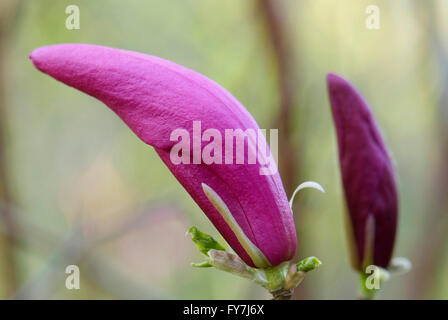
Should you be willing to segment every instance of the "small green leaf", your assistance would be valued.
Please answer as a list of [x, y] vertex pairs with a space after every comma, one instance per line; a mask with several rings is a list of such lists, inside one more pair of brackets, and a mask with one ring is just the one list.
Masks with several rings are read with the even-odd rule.
[[[212, 249], [218, 250], [225, 251], [225, 248], [217, 241], [211, 236], [200, 231], [194, 226], [189, 229], [187, 233], [191, 234], [192, 236], [192, 240], [197, 246], [199, 251], [205, 255], [208, 256], [208, 252]], [[198, 263], [201, 264], [203, 263]]]
[[308, 272], [313, 270], [319, 267], [322, 263], [317, 257], [312, 256], [307, 258], [306, 258], [297, 263], [297, 271]]
[[207, 261], [202, 261], [204, 262], [196, 263], [191, 263], [191, 266], [199, 268], [208, 268], [213, 266]]

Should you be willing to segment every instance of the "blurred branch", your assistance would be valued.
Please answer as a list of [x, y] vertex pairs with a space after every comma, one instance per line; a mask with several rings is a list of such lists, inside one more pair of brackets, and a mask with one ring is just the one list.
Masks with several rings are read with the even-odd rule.
[[[432, 174], [431, 198], [425, 214], [426, 217], [422, 237], [419, 241], [419, 247], [417, 259], [414, 263], [414, 268], [413, 272], [417, 275], [412, 284], [412, 290], [409, 290], [411, 299], [433, 298], [430, 291], [437, 286], [444, 259], [448, 250], [448, 202], [446, 196], [448, 188], [448, 168], [446, 162], [448, 158], [448, 54], [442, 44], [442, 34], [437, 25], [437, 14], [434, 2], [422, 4], [416, 1], [415, 13], [421, 21], [421, 25], [426, 32], [424, 36], [426, 44], [421, 46], [424, 51], [421, 58], [423, 66], [427, 68], [426, 61], [435, 61], [437, 65], [439, 85], [441, 94], [439, 98], [437, 116], [436, 137], [440, 138], [438, 146], [439, 153], [436, 166]], [[429, 78], [435, 78], [432, 73]]]
[[[258, 0], [258, 5], [267, 33], [268, 46], [272, 48], [276, 64], [279, 84], [280, 104], [280, 108], [273, 127], [279, 129], [279, 168], [287, 195], [291, 196], [293, 191], [298, 184], [297, 178], [300, 177], [301, 155], [298, 151], [301, 147], [301, 141], [295, 141], [293, 136], [294, 118], [293, 114], [296, 98], [296, 93], [299, 81], [296, 71], [296, 66], [294, 62], [294, 51], [288, 36], [288, 30], [286, 20], [285, 10], [280, 6], [282, 2], [271, 0]], [[306, 283], [303, 283], [293, 295], [293, 299], [304, 299], [309, 298], [309, 290]], [[303, 216], [297, 213], [296, 218], [296, 226], [300, 233], [300, 220]], [[307, 240], [302, 239], [298, 252], [305, 252], [303, 247]], [[295, 202], [294, 209], [300, 212], [301, 200]], [[295, 259], [299, 258], [296, 254]], [[306, 234], [301, 232], [302, 236]]]
[[[174, 214], [169, 212], [165, 212], [162, 217], [158, 216], [153, 216], [153, 213], [165, 209], [172, 209], [173, 212], [181, 212], [182, 210], [175, 205], [170, 203], [170, 205], [168, 200], [160, 200], [156, 203], [154, 203], [143, 206], [139, 211], [138, 209], [132, 212], [131, 216], [116, 224], [109, 226], [109, 230], [104, 230], [101, 234], [97, 235], [93, 242], [99, 244], [114, 240], [132, 231], [150, 224], [158, 222], [162, 219], [167, 220], [177, 218]], [[103, 222], [101, 225], [106, 225]], [[159, 221], [155, 221], [156, 218]]]
[[54, 291], [58, 283], [63, 285], [65, 267], [69, 265], [76, 264], [80, 261], [84, 253], [86, 246], [86, 244], [82, 235], [82, 228], [78, 225], [61, 246], [51, 257], [46, 268], [20, 288], [12, 298], [19, 299], [48, 299]]
[[[0, 202], [0, 210], [7, 210], [11, 215], [11, 220], [15, 227], [13, 231], [4, 224], [0, 224], [0, 233], [7, 237], [13, 236], [15, 240], [13, 244], [17, 247], [28, 249], [29, 247], [33, 247], [33, 249], [37, 249], [43, 252], [48, 252], [54, 245], [54, 244], [59, 242], [62, 236], [54, 234], [48, 230], [24, 220], [19, 216], [27, 216], [27, 214], [23, 214], [18, 208], [10, 204]], [[14, 231], [14, 235], [9, 234]]]
[[[7, 115], [5, 57], [5, 51], [9, 28], [11, 22], [11, 18], [18, 2], [14, 0], [2, 0], [0, 4], [0, 201], [9, 203], [13, 201], [10, 188], [8, 181], [8, 172], [6, 150]], [[3, 287], [5, 297], [9, 297], [16, 289], [18, 284], [18, 277], [17, 273], [18, 269], [17, 260], [14, 252], [15, 232], [16, 227], [11, 216], [11, 212], [8, 209], [8, 207], [0, 208], [0, 223], [4, 225], [4, 228], [8, 229], [8, 234], [0, 233], [0, 261], [3, 266], [2, 278], [0, 281]]]
[[177, 299], [161, 289], [146, 283], [142, 284], [132, 280], [114, 267], [103, 258], [94, 255], [90, 255], [84, 265], [90, 279], [112, 294], [121, 299], [133, 299], [137, 300], [146, 299]]
[[[120, 298], [130, 299], [139, 297], [146, 299], [165, 298], [169, 296], [161, 290], [156, 288], [149, 289], [146, 285], [140, 285], [126, 279], [115, 269], [104, 264], [104, 259], [100, 259], [91, 253], [93, 249], [148, 224], [154, 223], [154, 219], [170, 219], [174, 217], [168, 214], [154, 216], [153, 213], [159, 210], [174, 207], [161, 204], [152, 204], [135, 211], [121, 222], [108, 227], [100, 233], [90, 237], [85, 235], [86, 226], [79, 224], [65, 240], [60, 236], [22, 220], [13, 221], [17, 226], [17, 239], [22, 239], [14, 244], [30, 249], [30, 243], [35, 250], [36, 244], [44, 254], [52, 250], [53, 252], [46, 267], [26, 283], [14, 294], [13, 299], [41, 299], [50, 298], [53, 292], [64, 283], [65, 274], [61, 272], [67, 265], [83, 263], [87, 272], [87, 276], [90, 281], [98, 284]], [[54, 250], [54, 245], [63, 242], [59, 249]], [[9, 207], [10, 212], [14, 212], [18, 209]], [[31, 238], [31, 242], [27, 243], [27, 238]], [[106, 222], [98, 225], [107, 226]], [[11, 230], [5, 229], [0, 231], [7, 232]], [[13, 217], [17, 220], [18, 213]]]
[[291, 122], [295, 98], [295, 89], [298, 85], [293, 62], [293, 49], [289, 44], [285, 15], [278, 2], [270, 0], [258, 0], [258, 6], [260, 11], [260, 15], [267, 32], [267, 36], [268, 46], [272, 48], [274, 56], [278, 74], [280, 102], [280, 108], [273, 127], [279, 129], [279, 154], [284, 156], [279, 156], [279, 170], [282, 176], [287, 194], [290, 195], [295, 188], [297, 184], [296, 178], [299, 170], [299, 158], [297, 152], [299, 148], [297, 142], [293, 141], [292, 132], [293, 127]]

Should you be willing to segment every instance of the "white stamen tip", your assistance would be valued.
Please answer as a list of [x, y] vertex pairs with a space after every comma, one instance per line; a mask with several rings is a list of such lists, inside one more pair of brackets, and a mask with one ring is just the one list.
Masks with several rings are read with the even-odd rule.
[[407, 258], [403, 257], [397, 257], [392, 259], [389, 269], [391, 273], [395, 275], [399, 275], [404, 274], [408, 272], [412, 269], [412, 264]]
[[289, 202], [290, 207], [292, 208], [293, 201], [297, 193], [301, 190], [307, 188], [311, 188], [316, 189], [322, 192], [323, 193], [325, 193], [325, 191], [323, 187], [318, 183], [313, 181], [307, 181], [302, 183], [295, 189], [295, 190]]

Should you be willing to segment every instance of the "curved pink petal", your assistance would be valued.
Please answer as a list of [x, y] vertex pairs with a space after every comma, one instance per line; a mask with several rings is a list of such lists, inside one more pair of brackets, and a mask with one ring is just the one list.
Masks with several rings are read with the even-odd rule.
[[392, 256], [397, 225], [398, 207], [397, 191], [395, 182], [393, 166], [387, 150], [371, 112], [366, 102], [351, 84], [340, 76], [333, 74], [328, 74], [327, 79], [329, 94], [338, 141], [340, 164], [346, 200], [356, 247], [356, 268], [363, 268], [366, 247], [370, 246], [366, 236], [369, 220], [373, 222], [372, 228], [373, 238], [373, 264], [386, 268]]
[[170, 133], [177, 128], [186, 128], [192, 137], [192, 121], [201, 121], [202, 132], [210, 127], [219, 130], [224, 138], [224, 129], [258, 129], [258, 125], [245, 108], [228, 92], [220, 86], [206, 77], [186, 68], [160, 58], [128, 51], [99, 46], [82, 44], [63, 44], [44, 47], [34, 50], [30, 56], [33, 63], [39, 70], [68, 85], [78, 89], [100, 100], [113, 110], [141, 140], [154, 147], [163, 161], [241, 258], [250, 265], [255, 266], [232, 231], [204, 194], [200, 183], [205, 183], [218, 193], [230, 210], [234, 218], [245, 234], [264, 254], [273, 266], [293, 257], [296, 249], [296, 236], [293, 218], [279, 174], [269, 175], [259, 175], [260, 164], [234, 164], [173, 164], [170, 159], [170, 149], [176, 142], [170, 141]]

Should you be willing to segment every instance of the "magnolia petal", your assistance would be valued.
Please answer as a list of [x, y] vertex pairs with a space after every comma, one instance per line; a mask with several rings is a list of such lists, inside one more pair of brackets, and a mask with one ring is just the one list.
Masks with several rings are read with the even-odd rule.
[[370, 214], [367, 219], [365, 227], [366, 228], [365, 233], [364, 250], [364, 254], [362, 266], [364, 268], [374, 263], [373, 261], [374, 259], [374, 252], [375, 230], [375, 220], [374, 215]]
[[256, 267], [261, 268], [266, 268], [271, 266], [270, 262], [267, 259], [264, 255], [250, 240], [245, 234], [232, 215], [227, 206], [218, 194], [210, 187], [204, 183], [202, 183], [202, 187], [205, 194], [212, 204], [216, 208], [230, 228], [232, 230], [242, 246], [248, 254], [254, 263]]

